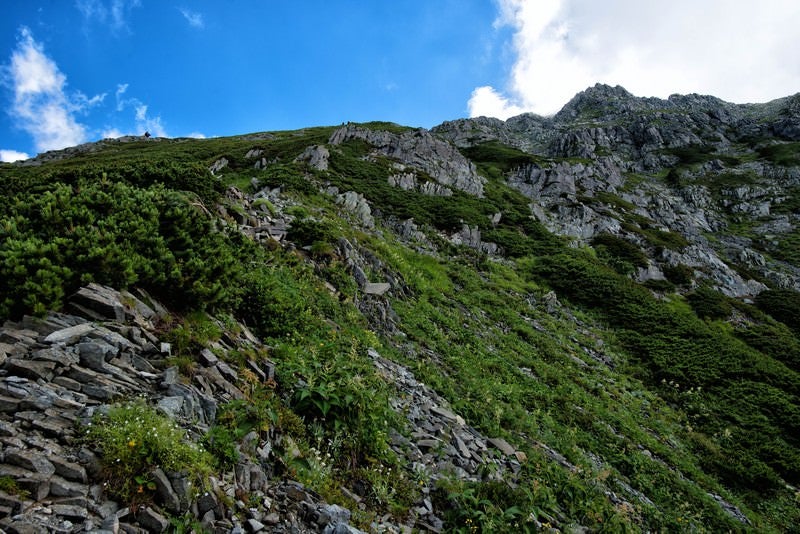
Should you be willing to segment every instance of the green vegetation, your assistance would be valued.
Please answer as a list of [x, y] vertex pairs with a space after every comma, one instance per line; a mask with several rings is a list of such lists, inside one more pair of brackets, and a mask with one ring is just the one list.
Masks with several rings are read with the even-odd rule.
[[[573, 254], [544, 258], [533, 265], [533, 272], [574, 301], [599, 311], [609, 324], [616, 327], [619, 340], [635, 359], [638, 374], [653, 387], [658, 388], [660, 384], [681, 384], [674, 395], [668, 390], [661, 393], [685, 408], [693, 426], [705, 436], [697, 436], [696, 452], [703, 460], [705, 468], [715, 473], [728, 484], [741, 490], [773, 492], [780, 488], [779, 476], [795, 482], [800, 475], [798, 468], [797, 433], [800, 414], [796, 396], [800, 388], [800, 374], [779, 362], [737, 342], [726, 329], [700, 321], [696, 315], [675, 304], [658, 301], [639, 287], [612, 271], [596, 267], [588, 259]], [[726, 315], [730, 310], [724, 298], [702, 288], [690, 300], [699, 312], [712, 318]], [[734, 442], [711, 438], [720, 434], [726, 428], [737, 433], [738, 440]], [[686, 387], [703, 392], [691, 400], [681, 394]]]
[[740, 159], [735, 156], [715, 153], [713, 145], [707, 144], [697, 144], [663, 150], [664, 153], [675, 156], [679, 159], [679, 165], [687, 166], [691, 165], [704, 163], [716, 159], [720, 160], [727, 165], [736, 165], [740, 163]]
[[756, 305], [777, 320], [782, 322], [799, 334], [800, 332], [800, 293], [790, 290], [777, 290], [768, 290], [761, 293], [756, 297]]
[[501, 179], [504, 173], [528, 164], [539, 164], [543, 163], [543, 159], [502, 144], [496, 141], [491, 141], [460, 150], [464, 155], [475, 162], [485, 176], [495, 179]]
[[694, 278], [694, 269], [684, 264], [680, 264], [672, 266], [666, 266], [662, 269], [667, 280], [671, 282], [677, 286], [681, 286], [685, 287], [690, 285]]
[[[550, 525], [581, 525], [593, 531], [742, 531], [748, 529], [722, 510], [713, 494], [741, 508], [757, 531], [788, 531], [800, 522], [795, 496], [784, 483], [800, 484], [800, 390], [797, 292], [766, 291], [750, 307], [701, 285], [682, 298], [671, 291], [694, 285], [695, 270], [682, 264], [664, 269], [667, 280], [638, 285], [626, 275], [648, 264], [645, 251], [631, 241], [605, 233], [594, 238], [591, 248], [570, 248], [531, 217], [528, 199], [505, 184], [504, 174], [521, 165], [553, 163], [493, 142], [464, 150], [487, 180], [483, 199], [456, 192], [450, 197], [433, 197], [389, 186], [394, 163], [356, 140], [331, 148], [330, 170], [321, 172], [293, 160], [308, 146], [326, 142], [332, 127], [225, 139], [122, 143], [38, 167], [0, 166], [0, 185], [8, 193], [0, 207], [0, 319], [57, 308], [81, 285], [93, 280], [120, 288], [141, 286], [180, 315], [163, 325], [163, 338], [173, 345], [172, 364], [190, 376], [199, 350], [214, 346], [241, 320], [270, 347], [217, 354], [237, 371], [243, 398], [221, 406], [215, 422], [204, 436], [188, 436], [171, 421], [141, 403], [122, 404], [95, 418], [85, 438], [101, 445], [110, 488], [122, 502], [144, 502], [152, 495], [152, 467], [188, 469], [199, 483], [212, 470], [230, 470], [240, 457], [236, 446], [251, 432], [264, 439], [278, 431], [284, 438], [275, 448], [275, 474], [298, 479], [330, 501], [356, 508], [340, 488], [360, 487], [364, 506], [354, 517], [362, 526], [387, 513], [406, 519], [427, 481], [388, 447], [392, 431], [411, 436], [405, 417], [391, 409], [391, 399], [402, 394], [376, 370], [369, 349], [408, 367], [418, 380], [445, 398], [466, 423], [488, 436], [504, 438], [526, 457], [515, 472], [496, 473], [484, 465], [481, 483], [445, 477], [428, 490], [449, 531], [532, 531]], [[229, 184], [248, 185], [254, 176], [260, 185], [278, 188], [294, 207], [263, 201], [273, 217], [285, 208], [294, 218], [288, 237], [297, 248], [258, 245], [212, 215]], [[603, 203], [621, 214], [624, 230], [646, 249], [682, 249], [684, 237], [658, 228], [619, 195], [600, 193], [586, 202]], [[344, 236], [369, 260], [368, 276], [390, 274], [394, 288], [372, 312], [335, 244]], [[363, 194], [380, 213], [377, 232], [365, 233], [350, 227], [331, 197], [319, 192], [329, 185]], [[483, 238], [502, 247], [503, 258], [444, 243], [438, 232], [460, 230], [463, 224], [479, 227]], [[409, 248], [381, 223], [381, 217], [413, 218], [437, 250]], [[674, 152], [685, 166], [720, 158], [705, 148], [691, 147]], [[276, 381], [259, 382], [245, 363], [275, 361]], [[222, 156], [230, 162], [215, 178], [205, 169]], [[267, 169], [254, 171], [251, 149], [261, 150]], [[371, 123], [367, 127], [402, 131], [402, 126]], [[608, 499], [612, 491], [625, 502]]]
[[194, 486], [199, 492], [203, 488], [208, 476], [212, 471], [210, 455], [195, 444], [186, 440], [185, 431], [174, 422], [140, 401], [113, 406], [107, 414], [94, 417], [91, 425], [87, 427], [84, 439], [101, 449], [106, 489], [113, 496], [131, 504], [146, 502], [152, 499], [156, 486], [152, 473], [158, 466], [166, 472], [186, 470]]
[[26, 499], [29, 495], [29, 493], [21, 488], [19, 486], [16, 480], [10, 476], [4, 475], [0, 477], [0, 490], [10, 495], [18, 496]]
[[0, 207], [3, 221], [0, 225], [0, 318], [30, 313], [41, 313], [62, 304], [64, 296], [72, 293], [82, 284], [92, 281], [124, 288], [138, 284], [181, 310], [228, 305], [236, 302], [237, 294], [222, 281], [239, 275], [241, 267], [237, 259], [248, 252], [240, 235], [217, 232], [196, 197], [155, 185], [143, 189], [120, 182], [89, 182], [81, 180], [73, 186], [56, 182], [37, 195], [18, 193]]
[[636, 267], [646, 268], [648, 264], [648, 260], [646, 254], [637, 246], [623, 239], [610, 234], [599, 234], [593, 238], [591, 243], [595, 248], [599, 257], [603, 258], [614, 269], [623, 274], [630, 274], [634, 272]]
[[778, 143], [759, 146], [757, 149], [759, 156], [777, 165], [784, 166], [795, 166], [800, 165], [800, 142], [790, 142], [786, 143]]

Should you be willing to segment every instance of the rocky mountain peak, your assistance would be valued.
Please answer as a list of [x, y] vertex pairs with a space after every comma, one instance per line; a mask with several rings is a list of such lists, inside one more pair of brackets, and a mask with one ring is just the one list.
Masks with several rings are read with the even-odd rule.
[[599, 83], [575, 95], [554, 117], [555, 122], [563, 122], [579, 118], [595, 118], [607, 115], [616, 114], [622, 111], [628, 111], [636, 108], [639, 100], [621, 86], [612, 86]]

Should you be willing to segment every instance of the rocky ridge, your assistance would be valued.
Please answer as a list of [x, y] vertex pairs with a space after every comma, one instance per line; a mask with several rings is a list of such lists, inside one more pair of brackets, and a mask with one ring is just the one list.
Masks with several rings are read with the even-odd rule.
[[[635, 97], [624, 89], [599, 84], [575, 96], [564, 108], [551, 118], [525, 114], [502, 121], [483, 117], [446, 122], [431, 131], [463, 148], [497, 141], [543, 158], [540, 162], [522, 165], [506, 174], [508, 183], [530, 198], [532, 214], [551, 231], [587, 242], [599, 234], [610, 233], [631, 241], [647, 250], [652, 264], [639, 273], [639, 279], [662, 278], [664, 266], [689, 265], [728, 295], [744, 297], [755, 295], [766, 287], [760, 281], [747, 278], [733, 265], [742, 265], [778, 286], [800, 289], [800, 271], [789, 263], [765, 257], [759, 241], [761, 235], [788, 236], [798, 228], [798, 215], [780, 208], [800, 185], [800, 169], [757, 157], [771, 147], [798, 141], [799, 95], [764, 104], [734, 105], [706, 95], [674, 95], [667, 99]], [[642, 220], [651, 228], [680, 234], [690, 241], [689, 247], [666, 250], [649, 243], [640, 230]], [[746, 241], [734, 241], [727, 230], [747, 217], [765, 223]], [[712, 243], [706, 235], [713, 232], [720, 242]]]

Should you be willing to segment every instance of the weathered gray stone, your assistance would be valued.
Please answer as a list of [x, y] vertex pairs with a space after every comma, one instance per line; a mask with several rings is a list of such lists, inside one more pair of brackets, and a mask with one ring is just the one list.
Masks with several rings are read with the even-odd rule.
[[169, 527], [170, 523], [165, 517], [154, 510], [150, 507], [146, 507], [136, 513], [136, 519], [139, 524], [151, 532], [158, 533], [164, 532]]
[[148, 324], [149, 321], [157, 316], [157, 312], [134, 295], [127, 291], [120, 291], [121, 300], [126, 311], [126, 314], [132, 316], [135, 323], [142, 324]]
[[58, 504], [54, 504], [50, 506], [54, 514], [74, 519], [85, 519], [89, 517], [89, 511], [84, 507], [72, 505]]
[[53, 332], [45, 337], [44, 341], [45, 343], [70, 345], [76, 342], [94, 329], [94, 325], [91, 323], [84, 323]]
[[250, 491], [263, 491], [268, 487], [269, 480], [265, 472], [260, 466], [251, 463], [249, 475], [250, 485]]
[[0, 412], [15, 413], [19, 409], [21, 400], [17, 399], [0, 395]]
[[499, 438], [491, 438], [487, 441], [490, 443], [504, 454], [508, 456], [512, 456], [515, 452], [515, 448], [509, 444], [505, 439], [497, 437]]
[[370, 294], [380, 296], [384, 295], [392, 286], [388, 283], [366, 283], [363, 290], [365, 294]]
[[456, 421], [457, 416], [451, 411], [443, 407], [439, 406], [431, 406], [430, 411], [437, 415], [441, 416], [445, 418], [450, 421]]
[[219, 361], [218, 357], [208, 348], [201, 349], [200, 355], [200, 361], [206, 366], [212, 366], [216, 365]]
[[81, 389], [81, 391], [90, 397], [104, 401], [109, 401], [119, 395], [119, 391], [112, 385], [100, 385], [84, 384]]
[[178, 498], [180, 505], [180, 510], [183, 511], [188, 510], [192, 496], [192, 486], [187, 471], [182, 471], [180, 472], [173, 472], [167, 473], [168, 478], [172, 489]]
[[173, 512], [179, 512], [181, 509], [180, 499], [172, 487], [171, 482], [160, 468], [156, 468], [151, 474], [156, 485], [156, 495], [160, 502], [169, 510]]
[[348, 191], [337, 196], [337, 204], [342, 205], [345, 211], [356, 216], [363, 226], [367, 228], [374, 228], [374, 221], [368, 201], [360, 194], [353, 191]]
[[471, 458], [471, 452], [464, 442], [459, 436], [454, 434], [453, 440], [460, 455], [465, 458]]
[[27, 450], [9, 449], [5, 451], [4, 458], [5, 462], [49, 477], [55, 473], [55, 469], [54, 465], [39, 453]]
[[197, 499], [196, 503], [200, 514], [204, 514], [208, 511], [217, 509], [219, 503], [215, 493], [206, 491], [200, 495]]
[[40, 525], [36, 525], [25, 519], [15, 519], [3, 525], [4, 531], [8, 534], [49, 534], [48, 529]]
[[87, 337], [96, 340], [102, 341], [112, 346], [121, 351], [137, 351], [138, 347], [121, 334], [103, 326], [97, 326]]
[[125, 314], [120, 295], [117, 291], [91, 282], [89, 285], [78, 290], [70, 299], [70, 305], [76, 305], [82, 311], [91, 310], [94, 319], [108, 319], [121, 322], [125, 321]]
[[308, 146], [303, 153], [295, 159], [298, 161], [306, 161], [312, 167], [318, 170], [324, 171], [328, 169], [330, 154], [327, 148], [321, 145]]
[[60, 347], [48, 347], [50, 348], [41, 349], [31, 353], [30, 359], [40, 361], [51, 361], [61, 366], [67, 366], [78, 362], [78, 356], [71, 350], [65, 350]]
[[254, 533], [262, 531], [265, 527], [265, 525], [259, 521], [251, 518], [246, 521], [245, 524], [248, 532]]
[[81, 365], [100, 372], [105, 372], [106, 368], [106, 363], [118, 353], [118, 348], [103, 342], [92, 341], [90, 342], [82, 342], [77, 345]]
[[59, 476], [52, 476], [50, 479], [50, 494], [57, 497], [75, 497], [82, 496], [84, 497], [88, 495], [89, 487], [84, 484], [69, 481], [64, 479]]
[[177, 366], [173, 366], [168, 368], [164, 371], [161, 386], [165, 388], [172, 384], [176, 383], [178, 379], [179, 375], [179, 370]]
[[9, 328], [3, 327], [5, 328], [0, 329], [0, 342], [9, 343], [16, 345], [19, 344], [26, 346], [31, 346], [35, 344], [39, 333], [34, 330]]
[[0, 421], [0, 437], [8, 437], [17, 435], [18, 430], [16, 426], [8, 422], [4, 421]]
[[209, 381], [209, 382], [235, 399], [240, 399], [244, 398], [244, 394], [239, 389], [224, 378], [219, 371], [216, 366], [202, 369], [199, 374], [206, 377]]
[[440, 184], [452, 187], [473, 195], [482, 196], [484, 179], [480, 177], [474, 164], [463, 156], [454, 146], [433, 136], [428, 130], [421, 129], [405, 132], [399, 135], [384, 131], [371, 130], [354, 124], [350, 124], [336, 130], [328, 141], [332, 145], [337, 145], [352, 139], [361, 139], [372, 145], [377, 153], [396, 159], [405, 165], [413, 166], [424, 171]]
[[55, 416], [49, 416], [45, 418], [32, 421], [32, 426], [37, 429], [41, 430], [45, 435], [59, 438], [74, 434], [73, 426], [73, 422], [64, 418]]
[[29, 475], [15, 478], [15, 482], [18, 488], [26, 492], [27, 492], [29, 498], [36, 501], [42, 501], [50, 494], [50, 483], [49, 478], [42, 474], [32, 473]]
[[118, 517], [112, 511], [111, 514], [105, 515], [106, 516], [101, 515], [102, 520], [101, 527], [102, 529], [112, 533], [113, 534], [118, 534], [120, 527], [120, 522]]
[[319, 526], [324, 526], [330, 524], [349, 523], [351, 516], [351, 511], [338, 505], [333, 504], [320, 507], [318, 522]]
[[434, 449], [438, 448], [442, 446], [442, 442], [438, 440], [434, 439], [422, 439], [417, 442], [417, 446], [423, 449]]
[[168, 397], [164, 397], [158, 401], [157, 406], [158, 409], [168, 416], [174, 419], [180, 416], [184, 403], [183, 397], [177, 396], [170, 396]]
[[5, 363], [5, 368], [9, 373], [33, 379], [34, 380], [41, 379], [48, 381], [52, 379], [54, 375], [55, 363], [50, 361], [34, 361], [15, 358], [8, 358]]
[[61, 386], [72, 391], [80, 392], [82, 384], [76, 380], [65, 376], [58, 376], [53, 379], [53, 383]]
[[222, 361], [218, 361], [216, 364], [216, 367], [220, 372], [225, 379], [232, 383], [238, 382], [238, 373], [234, 370], [226, 363]]

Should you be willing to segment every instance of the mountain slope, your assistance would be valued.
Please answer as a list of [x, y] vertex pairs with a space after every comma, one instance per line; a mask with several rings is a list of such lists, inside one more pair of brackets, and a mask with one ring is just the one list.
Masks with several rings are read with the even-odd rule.
[[[352, 522], [363, 528], [519, 531], [553, 527], [562, 530], [789, 530], [800, 522], [796, 505], [800, 460], [800, 361], [797, 235], [800, 177], [798, 96], [762, 105], [739, 106], [696, 95], [640, 100], [619, 87], [596, 86], [578, 95], [553, 118], [523, 115], [504, 122], [485, 118], [448, 122], [430, 131], [376, 122], [205, 140], [112, 139], [0, 167], [3, 187], [0, 304], [8, 338], [34, 320], [21, 317], [61, 308], [80, 287], [92, 281], [118, 289], [141, 288], [171, 311], [152, 332], [177, 346], [173, 361], [151, 356], [159, 373], [177, 365], [185, 385], [201, 388], [194, 369], [209, 367], [209, 350], [241, 378], [253, 372], [247, 360], [275, 367], [273, 382], [255, 376], [249, 403], [221, 400], [217, 418], [199, 425], [184, 413], [170, 413], [216, 455], [210, 462], [220, 475], [257, 464], [277, 482], [300, 478], [318, 497], [353, 510]], [[284, 528], [293, 510], [263, 501], [264, 491], [235, 482], [236, 496], [256, 511], [231, 503], [206, 522], [211, 528], [277, 513]], [[261, 339], [251, 349], [218, 345], [239, 320]], [[253, 435], [276, 452], [260, 459], [240, 441]], [[174, 514], [156, 491], [143, 497], [153, 513]], [[14, 360], [34, 359], [29, 345], [19, 340]], [[155, 386], [146, 396], [157, 405], [168, 395]], [[12, 427], [21, 421], [8, 413], [2, 416]], [[4, 365], [8, 377], [22, 364]], [[20, 486], [11, 473], [8, 488]]]

